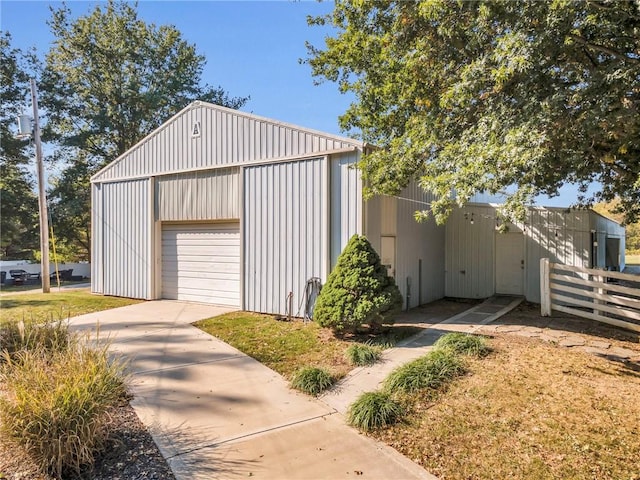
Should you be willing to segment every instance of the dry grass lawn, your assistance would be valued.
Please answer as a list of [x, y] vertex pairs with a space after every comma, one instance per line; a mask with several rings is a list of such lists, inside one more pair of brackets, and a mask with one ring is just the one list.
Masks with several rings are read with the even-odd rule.
[[[373, 434], [443, 479], [640, 479], [640, 368], [635, 364], [624, 364], [536, 340], [502, 334], [493, 338], [489, 343], [495, 351], [485, 359], [469, 361], [471, 373], [453, 384], [434, 402], [417, 395], [411, 398], [412, 410], [406, 423]], [[639, 344], [631, 344], [628, 348], [640, 350]]]

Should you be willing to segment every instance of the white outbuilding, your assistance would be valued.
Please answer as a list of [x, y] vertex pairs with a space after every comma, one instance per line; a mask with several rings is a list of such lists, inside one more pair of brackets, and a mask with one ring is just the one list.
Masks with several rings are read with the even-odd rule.
[[497, 232], [495, 205], [480, 203], [455, 211], [445, 227], [437, 226], [433, 220], [416, 224], [414, 211], [427, 208], [432, 198], [413, 183], [396, 197], [378, 197], [365, 201], [362, 195], [362, 180], [356, 165], [369, 146], [360, 141], [316, 131], [203, 102], [194, 102], [92, 177], [92, 291], [101, 294], [146, 299], [164, 298], [224, 305], [257, 312], [302, 315], [308, 281], [318, 278], [323, 283], [352, 234], [365, 234], [397, 281], [407, 308], [445, 297], [484, 298], [496, 293], [523, 295], [535, 302], [540, 298], [536, 278], [540, 256], [550, 256], [558, 261], [585, 266], [619, 267], [624, 264], [624, 228], [589, 211], [532, 209], [526, 225], [513, 225], [508, 235]]

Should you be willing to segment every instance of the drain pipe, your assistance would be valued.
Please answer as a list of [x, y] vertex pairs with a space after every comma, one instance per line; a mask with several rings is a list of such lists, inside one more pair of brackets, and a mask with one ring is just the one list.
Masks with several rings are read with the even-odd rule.
[[409, 309], [410, 303], [410, 298], [411, 296], [410, 291], [411, 285], [411, 281], [410, 277], [406, 277], [406, 311], [410, 310]]
[[422, 305], [422, 259], [419, 259], [418, 264], [418, 306]]

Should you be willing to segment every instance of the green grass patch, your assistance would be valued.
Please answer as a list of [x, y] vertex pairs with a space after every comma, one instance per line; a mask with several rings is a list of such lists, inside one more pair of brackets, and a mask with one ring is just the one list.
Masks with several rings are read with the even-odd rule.
[[392, 397], [391, 393], [382, 391], [368, 392], [361, 395], [350, 407], [347, 413], [347, 419], [348, 423], [362, 430], [367, 431], [391, 425], [401, 418], [403, 410], [400, 404]]
[[313, 365], [331, 370], [340, 378], [351, 368], [344, 358], [344, 351], [350, 343], [334, 337], [329, 330], [319, 327], [316, 323], [295, 321], [289, 322], [275, 320], [272, 316], [243, 312], [233, 312], [194, 323], [198, 328], [222, 340], [288, 378], [292, 378], [293, 374], [303, 365]]
[[329, 329], [320, 327], [316, 322], [286, 321], [278, 321], [273, 316], [244, 312], [233, 312], [197, 322], [195, 326], [227, 343], [264, 364], [289, 379], [301, 366], [312, 365], [330, 370], [338, 381], [353, 367], [344, 355], [347, 348], [355, 343], [364, 343], [389, 346], [394, 345], [398, 340], [419, 332], [419, 328], [402, 326], [389, 328], [386, 332], [375, 335], [370, 334], [341, 337], [335, 337]]
[[449, 349], [459, 354], [474, 356], [480, 358], [486, 356], [490, 351], [485, 338], [480, 336], [468, 334], [464, 333], [455, 332], [446, 334], [438, 339], [433, 346], [437, 349]]
[[400, 392], [409, 393], [424, 389], [436, 389], [458, 376], [464, 373], [465, 369], [463, 362], [459, 356], [453, 351], [446, 349], [434, 349], [426, 355], [395, 369], [385, 380], [383, 384], [385, 390], [389, 392]]
[[53, 292], [46, 294], [40, 293], [28, 294], [4, 295], [0, 296], [0, 324], [10, 320], [27, 320], [42, 321], [54, 319], [64, 319], [75, 316], [119, 307], [142, 302], [139, 300], [117, 297], [95, 295], [85, 291], [70, 291], [66, 292]]
[[[42, 286], [39, 282], [38, 284], [30, 284], [14, 285], [0, 284], [0, 292], [5, 293], [24, 292], [29, 291], [33, 291], [33, 293], [37, 293], [38, 291], [42, 292]], [[86, 284], [91, 281], [88, 279], [84, 279], [80, 281], [61, 281], [59, 286], [66, 286], [73, 285]], [[55, 279], [50, 281], [50, 286], [52, 290], [59, 288]]]
[[365, 366], [374, 364], [379, 360], [382, 351], [382, 347], [375, 345], [354, 343], [347, 348], [345, 354], [347, 359], [351, 365], [358, 366]]
[[316, 367], [303, 367], [294, 373], [291, 383], [292, 387], [305, 393], [311, 395], [316, 396], [328, 389], [335, 383], [335, 380], [331, 374], [325, 369]]

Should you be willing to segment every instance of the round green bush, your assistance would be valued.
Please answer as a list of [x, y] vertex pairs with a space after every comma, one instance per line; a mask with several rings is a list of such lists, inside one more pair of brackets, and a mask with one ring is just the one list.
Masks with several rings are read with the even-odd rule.
[[347, 419], [348, 423], [362, 430], [366, 431], [391, 425], [401, 418], [403, 411], [401, 406], [392, 398], [391, 393], [380, 391], [374, 392], [367, 392], [361, 395], [350, 407], [347, 414]]
[[456, 376], [462, 375], [465, 371], [464, 364], [454, 351], [446, 349], [436, 349], [426, 355], [395, 369], [385, 380], [383, 385], [385, 389], [390, 392], [394, 392], [399, 391], [407, 393], [425, 389], [436, 389]]
[[365, 236], [354, 235], [350, 240], [338, 258], [336, 265], [330, 274], [318, 297], [314, 310], [314, 319], [321, 326], [331, 328], [336, 334], [352, 333], [365, 324], [373, 331], [378, 330], [383, 325], [393, 324], [393, 316], [402, 308], [402, 298], [393, 278], [389, 276], [378, 255]]
[[434, 347], [438, 349], [449, 349], [459, 354], [474, 356], [480, 358], [486, 356], [490, 351], [490, 350], [486, 343], [486, 339], [484, 337], [462, 333], [455, 332], [444, 335], [435, 342]]
[[356, 343], [349, 346], [344, 354], [351, 365], [360, 366], [372, 365], [379, 360], [381, 353], [381, 348], [377, 346]]
[[310, 395], [316, 396], [332, 386], [334, 384], [335, 380], [331, 374], [322, 368], [316, 367], [303, 367], [295, 373], [291, 381], [291, 386], [294, 388]]

